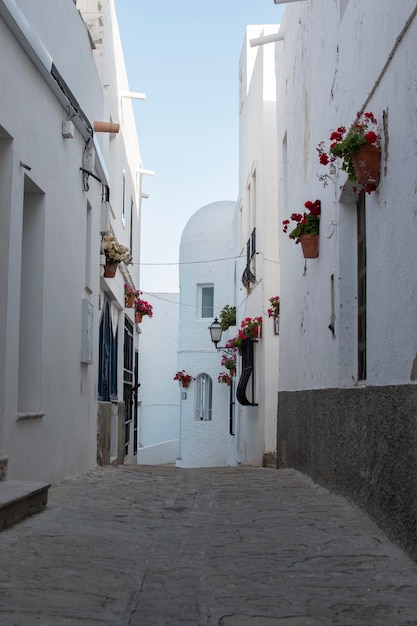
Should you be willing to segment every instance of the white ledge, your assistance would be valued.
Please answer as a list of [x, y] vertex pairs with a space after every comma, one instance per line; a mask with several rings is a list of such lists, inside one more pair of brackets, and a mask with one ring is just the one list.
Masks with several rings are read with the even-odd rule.
[[26, 420], [37, 419], [44, 417], [45, 413], [43, 412], [18, 412], [17, 415], [17, 419], [18, 421], [22, 420]]

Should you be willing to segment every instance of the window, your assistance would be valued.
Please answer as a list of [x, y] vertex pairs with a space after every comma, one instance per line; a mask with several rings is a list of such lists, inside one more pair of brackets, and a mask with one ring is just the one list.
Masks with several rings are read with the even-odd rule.
[[367, 270], [366, 265], [367, 261], [366, 256], [366, 227], [365, 204], [365, 194], [361, 194], [360, 199], [357, 205], [357, 247], [358, 269], [357, 286], [358, 294], [358, 381], [366, 380], [366, 327], [367, 323], [366, 316], [366, 307], [367, 303], [366, 298], [366, 278]]
[[205, 284], [203, 285], [199, 285], [199, 309], [201, 318], [212, 318], [214, 309], [214, 284]]
[[127, 455], [129, 451], [131, 424], [133, 417], [133, 397], [132, 390], [134, 381], [133, 360], [134, 347], [133, 334], [133, 323], [125, 315], [124, 334], [124, 356], [123, 379], [123, 398], [125, 406], [125, 455]]
[[133, 199], [131, 199], [130, 210], [130, 251], [132, 255], [133, 253], [133, 220], [134, 204]]
[[285, 132], [282, 149], [282, 167], [283, 183], [282, 187], [283, 191], [284, 206], [288, 206], [288, 155], [287, 136], [287, 132]]
[[248, 186], [249, 204], [250, 228], [254, 229], [256, 225], [257, 198], [257, 179], [256, 168], [254, 168], [251, 174], [250, 181]]
[[117, 360], [118, 336], [118, 328], [115, 335], [113, 332], [113, 328], [110, 310], [110, 302], [105, 295], [103, 314], [100, 322], [99, 337], [99, 368], [98, 391], [98, 400], [105, 401], [117, 400], [118, 396], [117, 385], [117, 370], [118, 364]]
[[20, 311], [19, 344], [18, 395], [18, 410], [23, 412], [27, 411], [35, 413], [41, 411], [42, 368], [43, 358], [43, 315], [44, 261], [45, 217], [45, 194], [25, 175], [24, 180], [23, 215], [22, 224], [22, 243], [20, 265], [21, 272], [20, 281]]
[[196, 386], [197, 390], [196, 395], [196, 408], [195, 419], [201, 421], [212, 421], [212, 379], [207, 374], [203, 373], [198, 375], [196, 379]]
[[252, 231], [251, 235], [247, 242], [246, 247], [246, 266], [242, 276], [242, 282], [246, 289], [250, 291], [251, 284], [255, 283], [256, 279], [255, 271], [256, 238], [256, 227]]

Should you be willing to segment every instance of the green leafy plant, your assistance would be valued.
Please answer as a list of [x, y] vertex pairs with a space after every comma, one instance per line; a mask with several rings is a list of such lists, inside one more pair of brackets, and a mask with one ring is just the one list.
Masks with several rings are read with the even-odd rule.
[[230, 326], [236, 326], [236, 306], [225, 305], [221, 311], [219, 316], [220, 318], [220, 323], [222, 331], [226, 331]]
[[[289, 217], [292, 221], [296, 222], [296, 226], [289, 233], [290, 239], [294, 239], [296, 244], [300, 242], [300, 236], [307, 234], [311, 235], [315, 235], [319, 234], [320, 223], [321, 203], [319, 199], [313, 202], [308, 200], [305, 204], [305, 208], [309, 210], [303, 214], [298, 213], [294, 213]], [[283, 220], [283, 232], [287, 234], [290, 227], [290, 219]]]

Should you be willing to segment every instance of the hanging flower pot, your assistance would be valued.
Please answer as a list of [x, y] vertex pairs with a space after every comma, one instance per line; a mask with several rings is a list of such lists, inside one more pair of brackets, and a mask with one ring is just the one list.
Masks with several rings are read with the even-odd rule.
[[231, 375], [230, 375], [225, 372], [221, 372], [218, 376], [218, 382], [221, 383], [228, 385], [226, 386], [231, 386]]
[[304, 258], [311, 259], [318, 257], [319, 245], [319, 234], [312, 235], [306, 234], [299, 237], [302, 248]]
[[262, 316], [252, 318], [248, 317], [243, 319], [239, 330], [238, 335], [242, 340], [249, 338], [257, 339], [257, 338], [261, 337], [262, 331]]
[[[318, 250], [320, 226], [321, 201], [317, 199], [314, 202], [309, 200], [305, 202], [304, 207], [310, 212], [298, 213], [293, 213], [290, 218], [283, 221], [283, 232], [288, 234], [289, 238], [295, 241], [296, 244], [301, 243], [303, 251], [304, 258], [316, 258], [318, 255]], [[290, 220], [296, 222], [295, 228], [290, 227]], [[289, 228], [293, 229], [288, 233]], [[271, 310], [272, 316], [275, 313]]]
[[190, 384], [191, 380], [194, 380], [194, 377], [193, 377], [184, 370], [179, 370], [174, 377], [175, 378], [173, 379], [178, 381], [180, 386], [184, 388], [188, 388], [189, 384]]
[[125, 296], [125, 307], [128, 308], [133, 308], [133, 306], [135, 299], [135, 294], [131, 294], [133, 295]]
[[142, 323], [143, 313], [139, 311], [135, 311], [135, 323]]
[[114, 278], [116, 274], [118, 263], [106, 263], [104, 267], [104, 277], [109, 278]]
[[370, 144], [365, 144], [360, 147], [358, 151], [351, 156], [356, 177], [357, 182], [363, 185], [371, 185], [376, 187], [379, 183], [380, 173], [381, 148]]
[[255, 339], [260, 337], [261, 331], [261, 327], [259, 326], [255, 326], [253, 330], [252, 337], [253, 338]]
[[133, 308], [135, 303], [135, 301], [139, 296], [141, 292], [136, 289], [135, 287], [130, 284], [125, 282], [124, 285], [125, 304], [125, 308]]
[[230, 376], [233, 377], [236, 375], [236, 370], [233, 368], [232, 368], [228, 371], [230, 372]]
[[137, 296], [135, 299], [133, 306], [135, 309], [135, 317], [140, 314], [140, 319], [139, 324], [141, 320], [142, 322], [142, 318], [145, 314], [151, 318], [153, 315], [153, 307], [148, 301], [142, 300], [139, 296], [143, 293], [139, 291]]

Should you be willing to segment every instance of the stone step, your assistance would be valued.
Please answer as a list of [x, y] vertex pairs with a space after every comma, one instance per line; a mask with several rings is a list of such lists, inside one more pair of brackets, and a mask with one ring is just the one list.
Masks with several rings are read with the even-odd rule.
[[47, 504], [49, 484], [42, 482], [18, 480], [6, 480], [0, 480], [0, 531], [13, 525], [19, 522], [30, 515], [43, 511]]

